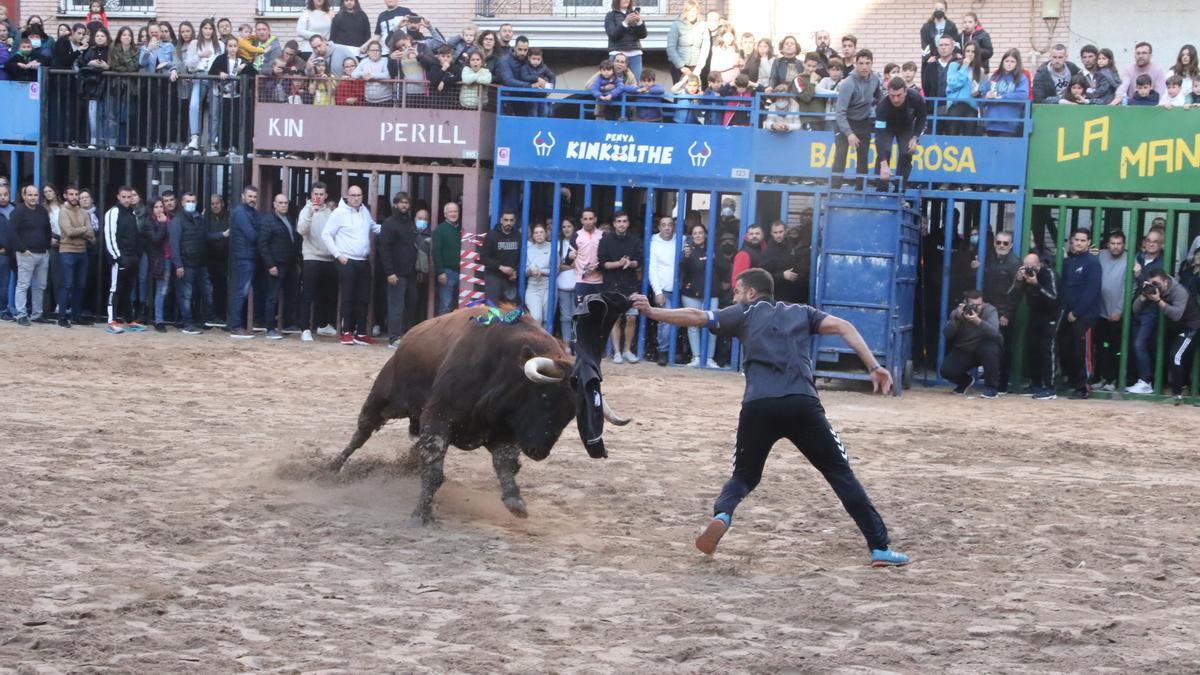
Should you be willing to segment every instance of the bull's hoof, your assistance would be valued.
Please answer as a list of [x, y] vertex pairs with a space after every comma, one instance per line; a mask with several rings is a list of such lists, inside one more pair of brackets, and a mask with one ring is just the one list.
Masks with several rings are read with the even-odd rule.
[[431, 512], [424, 512], [418, 509], [409, 517], [409, 526], [416, 528], [437, 527], [438, 524]]
[[519, 518], [527, 518], [528, 516], [526, 505], [522, 498], [518, 497], [512, 497], [503, 499], [503, 502], [507, 509], [515, 516]]
[[338, 457], [330, 461], [327, 466], [328, 471], [332, 474], [338, 474], [344, 465], [346, 460], [340, 457]]

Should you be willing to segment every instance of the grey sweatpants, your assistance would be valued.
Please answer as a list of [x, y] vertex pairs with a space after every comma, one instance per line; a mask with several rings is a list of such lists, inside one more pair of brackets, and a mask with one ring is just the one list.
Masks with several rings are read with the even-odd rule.
[[36, 320], [42, 316], [44, 296], [47, 281], [49, 262], [49, 254], [44, 252], [27, 255], [19, 252], [16, 256], [17, 262], [17, 282], [15, 290], [15, 309], [14, 316], [18, 319], [27, 315], [27, 292], [32, 290], [32, 296], [31, 300], [32, 314], [30, 318]]

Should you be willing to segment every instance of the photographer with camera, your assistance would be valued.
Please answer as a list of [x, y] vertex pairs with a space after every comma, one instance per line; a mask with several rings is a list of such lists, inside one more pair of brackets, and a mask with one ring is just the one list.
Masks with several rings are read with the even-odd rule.
[[1030, 376], [1030, 386], [1021, 394], [1030, 395], [1036, 400], [1052, 400], [1058, 397], [1055, 392], [1057, 351], [1056, 339], [1058, 323], [1061, 315], [1057, 278], [1053, 269], [1043, 264], [1037, 253], [1029, 253], [1024, 257], [1022, 266], [1016, 272], [1009, 294], [1014, 300], [1014, 311], [1022, 298], [1026, 301], [1029, 311], [1025, 350], [1029, 357], [1028, 371]]
[[940, 372], [942, 377], [956, 384], [953, 394], [962, 394], [975, 383], [975, 377], [969, 373], [981, 364], [984, 370], [985, 388], [981, 396], [988, 399], [998, 398], [1001, 351], [1003, 343], [999, 322], [999, 315], [995, 307], [985, 302], [979, 290], [972, 289], [964, 292], [963, 301], [950, 315], [943, 329], [947, 342], [952, 344], [945, 356]]
[[1179, 324], [1179, 329], [1168, 351], [1168, 380], [1177, 405], [1182, 402], [1182, 388], [1189, 374], [1196, 335], [1200, 328], [1200, 305], [1187, 287], [1174, 279], [1162, 268], [1157, 268], [1148, 274], [1147, 278], [1139, 288], [1132, 307], [1135, 313], [1149, 307], [1155, 307], [1170, 320]]
[[[1160, 310], [1151, 302], [1133, 310], [1133, 334], [1131, 340], [1137, 368], [1137, 382], [1124, 390], [1129, 393], [1142, 394], [1153, 393], [1154, 360], [1152, 352], [1154, 348]], [[1163, 247], [1165, 240], [1165, 233], [1162, 229], [1152, 226], [1142, 240], [1141, 250], [1136, 256], [1133, 271], [1135, 282], [1134, 290], [1136, 294], [1153, 272], [1164, 269]]]
[[1059, 342], [1062, 353], [1062, 364], [1072, 390], [1069, 399], [1085, 399], [1090, 396], [1089, 383], [1091, 376], [1091, 331], [1101, 312], [1102, 271], [1099, 261], [1091, 253], [1091, 232], [1085, 228], [1078, 228], [1071, 234], [1069, 251], [1063, 262], [1062, 293], [1063, 318], [1059, 326]]

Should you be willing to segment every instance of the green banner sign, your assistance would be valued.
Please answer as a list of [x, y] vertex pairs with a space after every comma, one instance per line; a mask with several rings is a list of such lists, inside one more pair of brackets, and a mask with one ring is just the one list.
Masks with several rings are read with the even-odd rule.
[[1195, 109], [1080, 105], [1040, 105], [1034, 107], [1028, 173], [1027, 189], [1136, 193], [1164, 195], [1200, 195], [1200, 110]]

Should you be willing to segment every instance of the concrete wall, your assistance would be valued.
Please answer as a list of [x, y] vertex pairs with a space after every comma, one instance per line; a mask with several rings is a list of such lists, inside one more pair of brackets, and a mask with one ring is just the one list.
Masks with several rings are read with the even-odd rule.
[[1200, 44], [1200, 3], [1195, 0], [1156, 0], [1152, 2], [1132, 3], [1125, 0], [1088, 0], [1077, 5], [1072, 17], [1069, 46], [1074, 59], [1081, 46], [1090, 43], [1113, 50], [1118, 65], [1122, 67], [1132, 62], [1134, 45], [1143, 40], [1151, 43], [1155, 48], [1154, 61], [1166, 69], [1173, 65], [1182, 44]]

